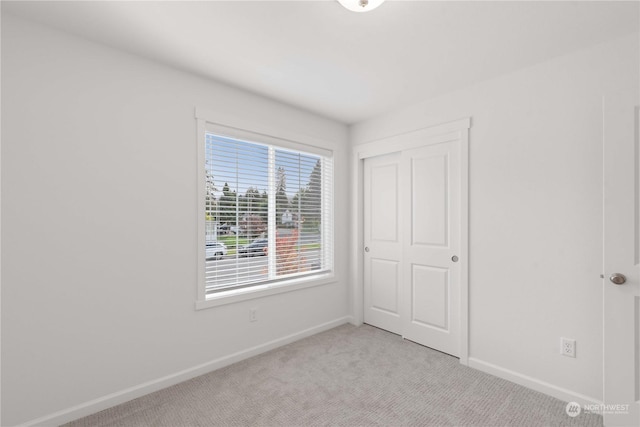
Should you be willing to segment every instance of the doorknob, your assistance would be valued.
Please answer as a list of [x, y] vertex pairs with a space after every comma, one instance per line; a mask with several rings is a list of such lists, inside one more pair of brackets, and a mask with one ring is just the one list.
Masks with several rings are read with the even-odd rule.
[[612, 283], [616, 285], [621, 285], [625, 283], [626, 283], [626, 277], [622, 274], [618, 273], [614, 273], [609, 278]]
[[370, 251], [369, 247], [366, 247], [364, 248], [365, 252], [369, 252]]

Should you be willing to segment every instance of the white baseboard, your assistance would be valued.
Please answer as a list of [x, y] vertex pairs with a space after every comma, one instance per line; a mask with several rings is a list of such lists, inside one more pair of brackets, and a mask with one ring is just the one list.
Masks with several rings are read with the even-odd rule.
[[600, 400], [571, 391], [537, 379], [483, 361], [469, 356], [468, 361], [468, 366], [481, 371], [509, 381], [561, 400], [565, 402], [576, 402], [583, 406], [603, 403]]
[[350, 322], [351, 316], [345, 316], [287, 336], [229, 355], [181, 371], [155, 380], [150, 381], [74, 406], [21, 424], [21, 426], [55, 426], [75, 420], [131, 400], [216, 370], [279, 347]]
[[361, 326], [362, 324], [362, 322], [357, 322], [354, 316], [347, 316], [345, 319], [347, 320], [347, 324], [348, 323], [355, 326]]

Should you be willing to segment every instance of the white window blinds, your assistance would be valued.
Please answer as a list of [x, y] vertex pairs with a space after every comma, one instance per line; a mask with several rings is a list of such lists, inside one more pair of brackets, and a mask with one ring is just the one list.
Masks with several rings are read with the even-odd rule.
[[332, 157], [300, 151], [271, 144], [261, 143], [205, 132], [205, 242], [206, 246], [205, 285], [207, 296], [222, 291], [253, 286], [266, 285], [287, 279], [330, 271], [332, 267]]

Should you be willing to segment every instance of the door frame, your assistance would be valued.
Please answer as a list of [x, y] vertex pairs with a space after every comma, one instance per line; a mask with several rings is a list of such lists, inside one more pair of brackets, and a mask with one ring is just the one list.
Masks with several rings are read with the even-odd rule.
[[[350, 291], [350, 304], [353, 315], [351, 323], [357, 326], [363, 324], [364, 314], [364, 256], [363, 252], [364, 242], [364, 159], [372, 157], [417, 148], [435, 143], [456, 140], [460, 143], [461, 190], [460, 195], [460, 245], [461, 270], [460, 275], [460, 364], [468, 365], [469, 344], [468, 340], [469, 322], [468, 285], [469, 252], [468, 248], [469, 186], [469, 130], [471, 126], [471, 117], [422, 128], [354, 146], [352, 150], [351, 166], [352, 198], [352, 230], [351, 235], [353, 248], [351, 252], [350, 273], [351, 282]], [[426, 143], [412, 139], [412, 135], [419, 132], [433, 142]]]

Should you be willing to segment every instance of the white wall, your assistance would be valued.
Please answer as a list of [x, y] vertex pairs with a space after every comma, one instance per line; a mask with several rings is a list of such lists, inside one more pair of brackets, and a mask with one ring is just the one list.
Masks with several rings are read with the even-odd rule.
[[[348, 314], [346, 277], [348, 253], [347, 225], [348, 185], [342, 185], [347, 179], [347, 126], [253, 95], [221, 85], [3, 14], [2, 33], [2, 426], [43, 418], [49, 423], [60, 422], [154, 388], [154, 383], [137, 391], [136, 387], [272, 341], [279, 342], [343, 322]], [[196, 312], [196, 135], [195, 106], [271, 125], [290, 132], [328, 141], [326, 148], [335, 149], [336, 215], [336, 283]], [[248, 309], [258, 307], [259, 322], [248, 323]], [[213, 365], [155, 384], [159, 386], [218, 365]], [[133, 386], [127, 395], [116, 395]]]
[[[380, 117], [351, 126], [351, 143], [358, 144], [469, 116], [473, 118], [470, 136], [470, 284], [470, 364], [555, 395], [597, 401], [602, 400], [602, 270], [602, 95], [617, 90], [638, 92], [638, 34], [562, 57]], [[577, 358], [573, 359], [559, 355], [560, 336], [577, 339]]]

